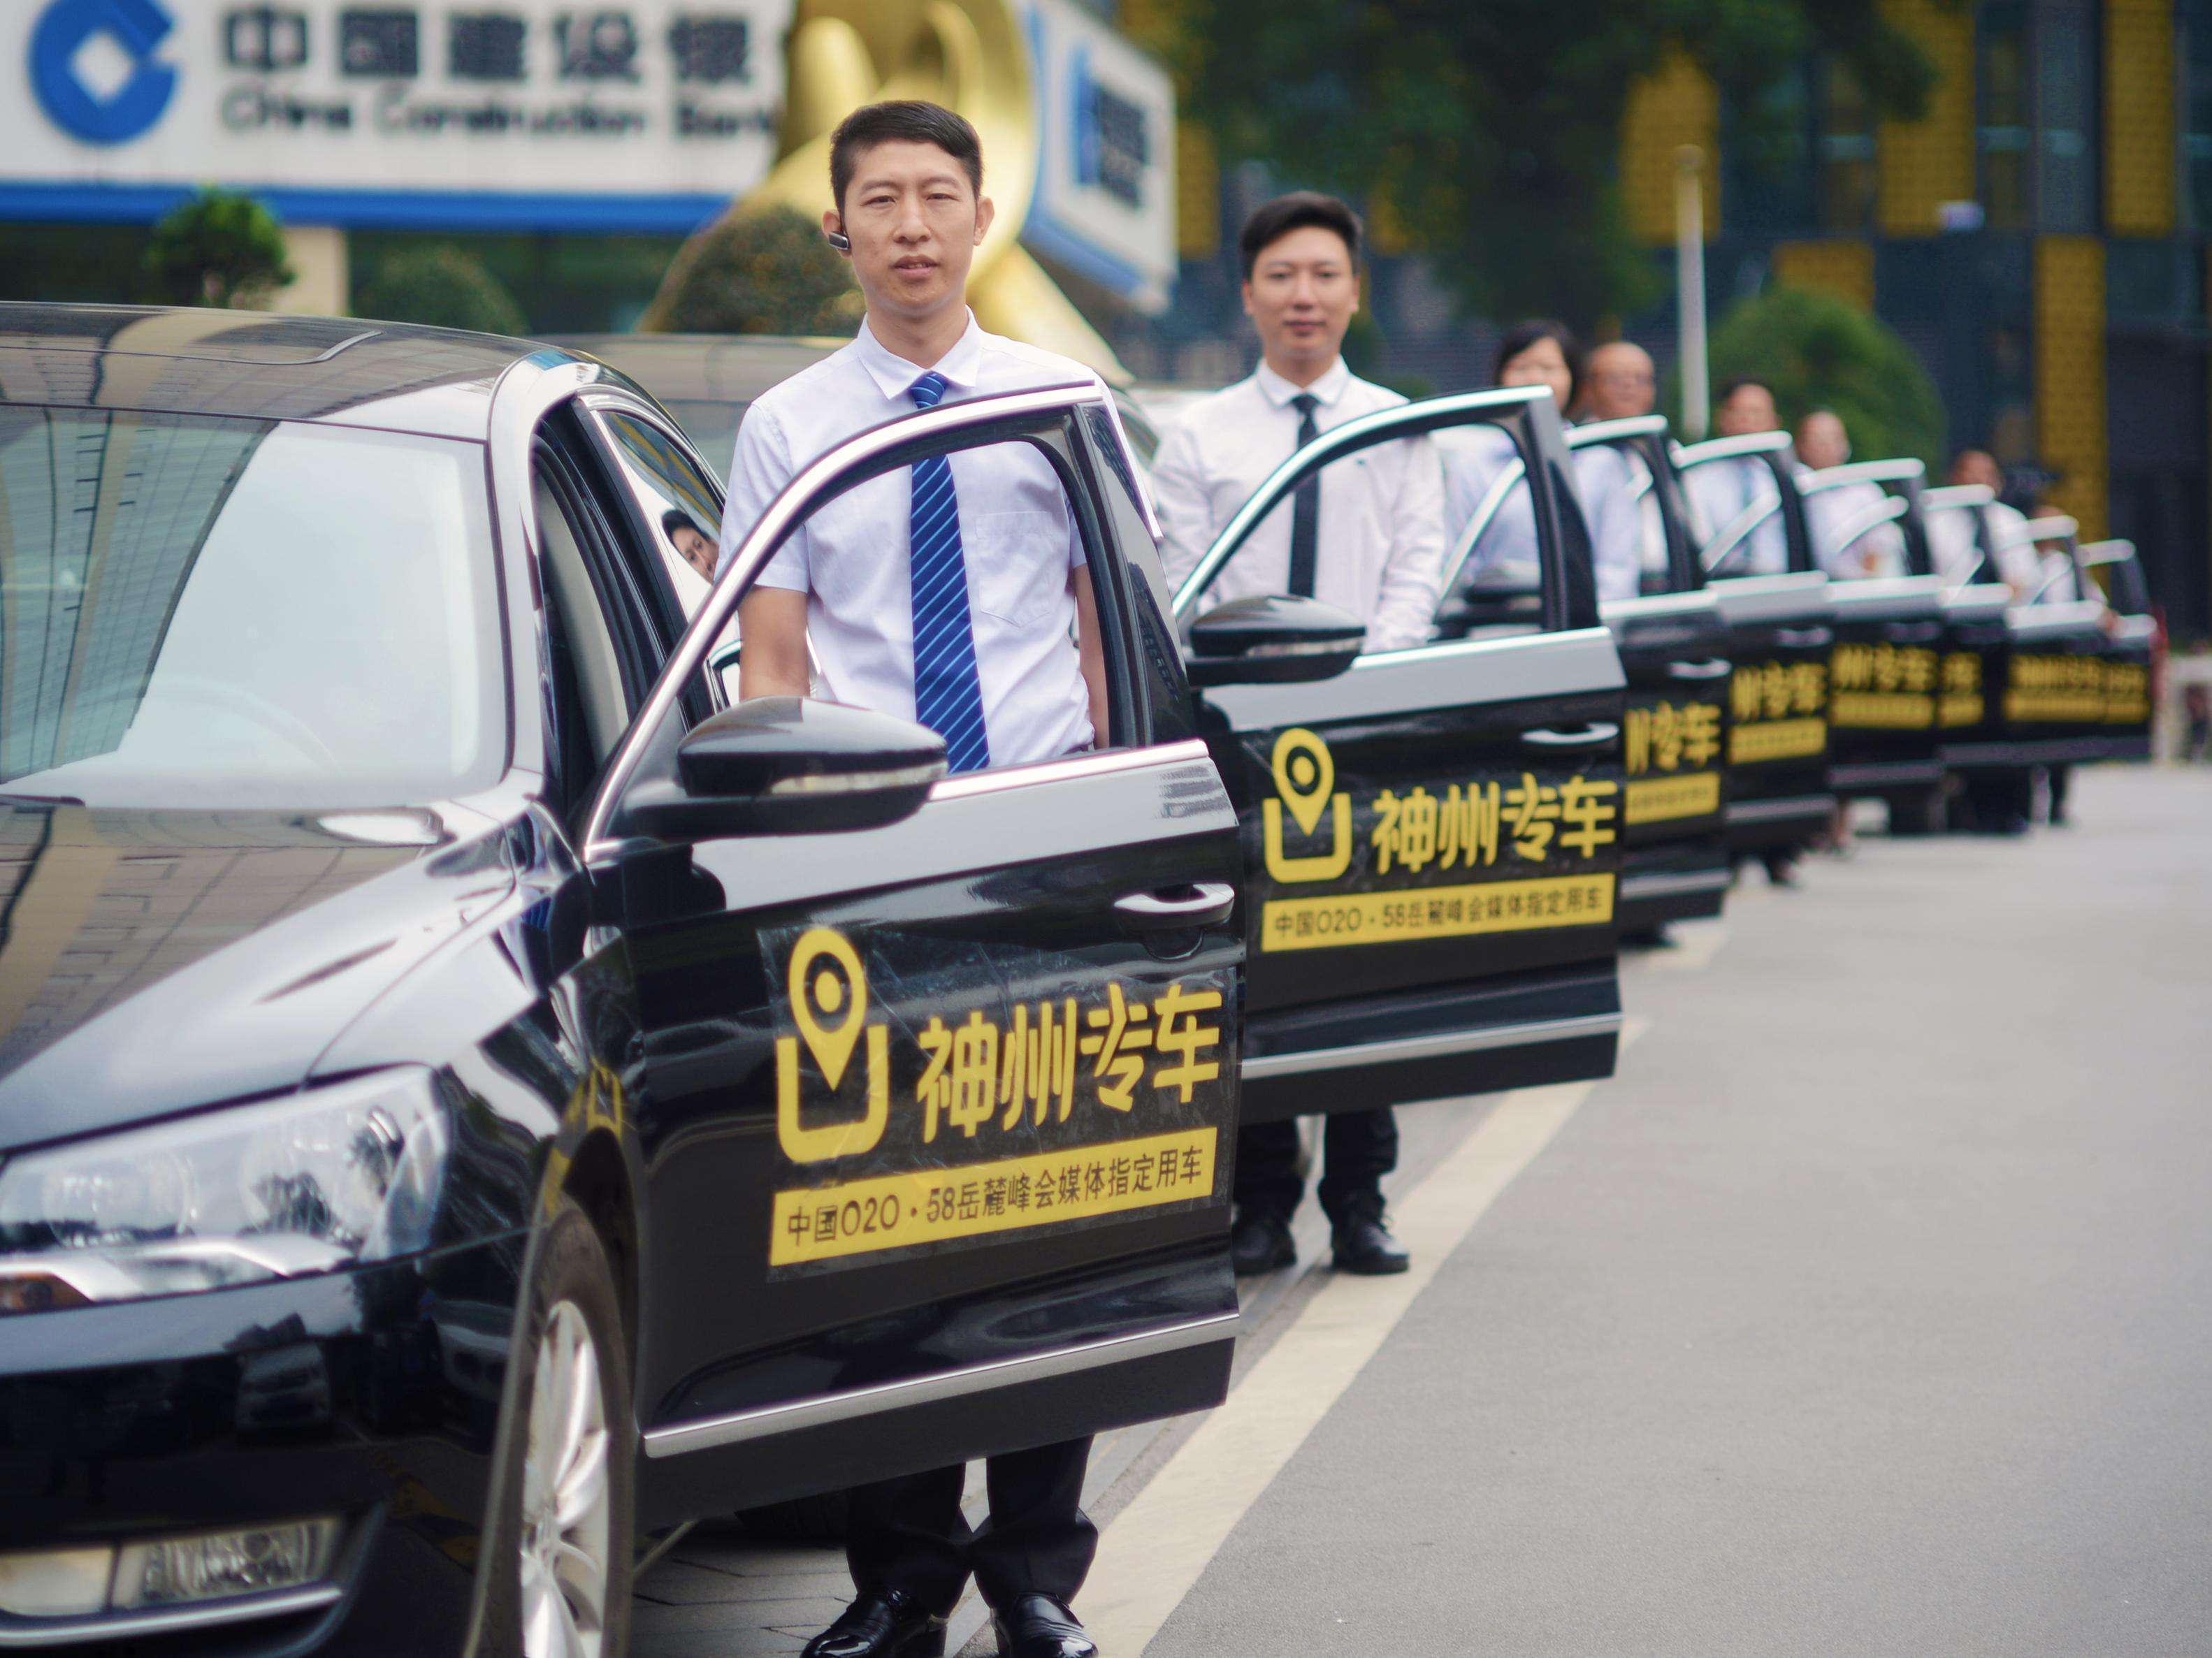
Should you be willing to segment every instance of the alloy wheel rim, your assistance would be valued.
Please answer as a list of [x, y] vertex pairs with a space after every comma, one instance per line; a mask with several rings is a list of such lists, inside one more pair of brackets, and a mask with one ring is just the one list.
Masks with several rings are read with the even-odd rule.
[[526, 1658], [601, 1658], [605, 1640], [611, 1500], [605, 1412], [596, 1347], [587, 1321], [575, 1304], [563, 1300], [552, 1309], [539, 1341], [532, 1383], [524, 1470], [520, 1559], [523, 1644]]

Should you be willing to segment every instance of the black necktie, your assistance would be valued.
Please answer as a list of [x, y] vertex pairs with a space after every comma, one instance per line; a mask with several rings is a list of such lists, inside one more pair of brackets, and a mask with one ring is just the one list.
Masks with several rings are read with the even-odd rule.
[[[1316, 471], [1295, 489], [1291, 538], [1289, 591], [1295, 596], [1313, 597], [1315, 587], [1319, 496], [1319, 474]], [[1290, 400], [1301, 415], [1296, 444], [1301, 449], [1317, 437], [1315, 414], [1319, 399], [1310, 392], [1301, 392]]]

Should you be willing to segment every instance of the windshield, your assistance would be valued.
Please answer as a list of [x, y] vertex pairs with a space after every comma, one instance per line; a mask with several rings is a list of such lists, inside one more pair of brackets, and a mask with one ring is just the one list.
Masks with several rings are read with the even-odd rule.
[[0, 405], [0, 792], [107, 805], [304, 807], [422, 803], [465, 793], [496, 780], [507, 737], [482, 448], [432, 438], [262, 421]]

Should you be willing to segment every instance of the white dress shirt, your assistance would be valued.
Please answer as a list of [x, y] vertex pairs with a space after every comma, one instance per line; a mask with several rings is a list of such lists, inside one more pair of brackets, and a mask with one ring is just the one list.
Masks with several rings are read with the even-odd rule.
[[[1443, 545], [1442, 472], [1435, 448], [1425, 436], [1381, 443], [1337, 460], [1320, 471], [1314, 596], [1364, 621], [1369, 652], [1407, 648], [1428, 639], [1438, 599]], [[1315, 396], [1317, 434], [1366, 414], [1405, 404], [1405, 398], [1354, 376], [1340, 358], [1311, 386], [1299, 387], [1262, 364], [1252, 377], [1192, 404], [1169, 425], [1154, 460], [1152, 478], [1164, 537], [1164, 558], [1170, 582], [1180, 585], [1237, 511], [1297, 448], [1300, 416], [1291, 400], [1304, 391]], [[1206, 592], [1206, 607], [1243, 596], [1287, 593], [1294, 491], [1267, 515]]]
[[1786, 531], [1778, 506], [1778, 492], [1770, 465], [1762, 458], [1747, 456], [1710, 461], [1688, 470], [1684, 475], [1686, 488], [1705, 516], [1708, 540], [1698, 550], [1702, 559], [1751, 506], [1764, 505], [1771, 507], [1747, 536], [1748, 547], [1731, 560], [1723, 574], [1782, 574], [1788, 565]]
[[1905, 568], [1902, 531], [1894, 521], [1880, 521], [1844, 545], [1834, 543], [1851, 521], [1863, 521], [1865, 515], [1889, 498], [1879, 483], [1863, 481], [1816, 492], [1805, 496], [1808, 531], [1813, 538], [1816, 563], [1835, 579], [1902, 576]]
[[[1985, 514], [1990, 535], [2001, 542], [2027, 521], [2016, 509], [1998, 501], [1983, 507], [1944, 508], [1927, 514], [1926, 525], [1937, 574], [1950, 586], [1958, 586], [1981, 562], [1978, 514]], [[1994, 574], [1984, 577], [2011, 586], [2016, 598], [2024, 598], [2038, 581], [2041, 558], [2032, 543], [2002, 547], [1991, 561]]]
[[[1028, 443], [1009, 442], [951, 455], [982, 707], [994, 766], [1054, 758], [1092, 744], [1088, 691], [1077, 648], [1072, 574], [1085, 557], [1061, 483], [1042, 454]], [[863, 324], [854, 342], [771, 389], [750, 405], [738, 435], [720, 539], [725, 560], [797, 472], [839, 441], [916, 409], [908, 389], [928, 371], [945, 380], [945, 404], [973, 396], [1097, 380], [1079, 363], [983, 331], [970, 315], [965, 334], [930, 371], [893, 354]], [[817, 509], [769, 562], [758, 586], [805, 592], [819, 695], [912, 720], [915, 714], [910, 573], [911, 469], [900, 468], [848, 490]]]
[[[1632, 490], [1636, 474], [1627, 456], [1610, 445], [1599, 445], [1571, 452], [1574, 490], [1591, 544], [1597, 594], [1601, 601], [1635, 598], [1640, 590], [1642, 533], [1639, 505]], [[1509, 434], [1486, 425], [1438, 434], [1446, 478], [1447, 565], [1498, 475], [1519, 456]], [[1462, 568], [1462, 585], [1494, 564], [1516, 562], [1534, 566], [1540, 556], [1528, 486], [1524, 478], [1503, 500]]]

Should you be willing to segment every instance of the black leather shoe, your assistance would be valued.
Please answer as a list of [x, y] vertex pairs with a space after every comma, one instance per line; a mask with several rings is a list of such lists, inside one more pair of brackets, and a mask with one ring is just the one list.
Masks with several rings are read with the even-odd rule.
[[1358, 1216], [1336, 1225], [1333, 1232], [1334, 1265], [1336, 1271], [1358, 1275], [1380, 1276], [1403, 1272], [1409, 1268], [1410, 1256], [1398, 1247], [1381, 1217]]
[[1233, 1227], [1231, 1239], [1234, 1274], [1242, 1277], [1260, 1275], [1294, 1263], [1297, 1251], [1288, 1224], [1271, 1215], [1239, 1215]]
[[933, 1613], [914, 1598], [894, 1589], [859, 1594], [842, 1615], [804, 1647], [801, 1658], [943, 1658], [946, 1619]]
[[1063, 1603], [1042, 1593], [1019, 1596], [1009, 1608], [993, 1610], [993, 1625], [1000, 1658], [1097, 1658], [1098, 1649], [1070, 1609]]

